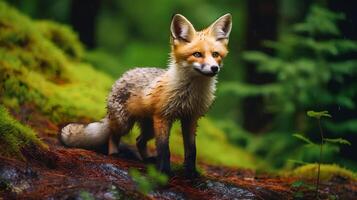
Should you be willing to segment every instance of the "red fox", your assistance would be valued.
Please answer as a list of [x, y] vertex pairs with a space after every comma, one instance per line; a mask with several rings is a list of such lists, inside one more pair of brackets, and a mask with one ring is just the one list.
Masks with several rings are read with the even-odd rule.
[[143, 160], [148, 160], [147, 141], [155, 137], [157, 153], [156, 163], [159, 170], [165, 173], [170, 173], [169, 133], [172, 124], [176, 119], [181, 121], [185, 153], [184, 158], [184, 167], [186, 175], [191, 177], [197, 175], [196, 168], [196, 154], [195, 135], [197, 124], [197, 120], [207, 112], [213, 101], [216, 88], [216, 76], [223, 65], [222, 60], [228, 53], [227, 47], [232, 25], [232, 18], [230, 14], [223, 15], [207, 28], [201, 31], [196, 31], [192, 24], [182, 15], [177, 14], [173, 16], [171, 24], [171, 51], [168, 69], [152, 68], [135, 68], [124, 73], [121, 78], [116, 81], [107, 99], [107, 116], [99, 122], [94, 122], [87, 125], [75, 124], [70, 124], [63, 128], [60, 134], [60, 138], [65, 145], [73, 147], [91, 148], [108, 143], [108, 155], [117, 154], [120, 138], [131, 130], [136, 121], [139, 125], [141, 132], [137, 139], [137, 144], [138, 151]]

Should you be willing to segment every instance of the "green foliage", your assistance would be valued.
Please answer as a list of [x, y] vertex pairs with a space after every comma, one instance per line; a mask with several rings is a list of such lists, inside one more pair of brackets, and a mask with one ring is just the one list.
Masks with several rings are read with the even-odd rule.
[[293, 134], [294, 138], [295, 136], [296, 138], [301, 140], [310, 145], [316, 145], [316, 144], [312, 142], [309, 138], [306, 137], [301, 134]]
[[[272, 111], [283, 113], [292, 114], [305, 110], [310, 107], [317, 105], [325, 106], [335, 104], [351, 109], [355, 108], [355, 104], [353, 100], [355, 92], [350, 91], [353, 84], [347, 82], [349, 77], [353, 77], [353, 73], [356, 69], [356, 60], [352, 59], [342, 59], [341, 57], [347, 53], [357, 52], [357, 42], [342, 38], [337, 27], [337, 22], [341, 19], [341, 15], [319, 7], [313, 6], [305, 21], [296, 25], [289, 33], [282, 35], [280, 40], [277, 42], [270, 41], [265, 44], [277, 52], [277, 56], [273, 57], [267, 54], [260, 52], [248, 52], [244, 54], [244, 58], [249, 61], [256, 63], [260, 72], [274, 74], [277, 80], [274, 84], [278, 89], [269, 94], [265, 93], [260, 94], [266, 96], [272, 95], [270, 99]], [[332, 91], [328, 86], [329, 82], [346, 86], [340, 88], [336, 91]]]
[[94, 200], [95, 199], [92, 194], [86, 191], [81, 191], [79, 196], [80, 196], [81, 199], [86, 200]]
[[[320, 156], [319, 156], [316, 182], [316, 196], [318, 199], [319, 195], [319, 187], [321, 172], [321, 167], [323, 152], [323, 147], [324, 141], [327, 141], [334, 144], [350, 144], [348, 141], [341, 138], [333, 139], [329, 139], [324, 137], [323, 128], [322, 130], [321, 123], [321, 117], [327, 117], [331, 118], [331, 116], [328, 112], [328, 111], [317, 112], [315, 111], [308, 111], [307, 114], [310, 117], [315, 118], [317, 119], [320, 132], [320, 136], [321, 142], [319, 145], [320, 145]], [[309, 139], [301, 135], [297, 134], [296, 134], [292, 136], [294, 136], [302, 140], [310, 145], [317, 145], [313, 143]]]
[[328, 11], [326, 9], [319, 7], [315, 6], [311, 8], [311, 14], [307, 16], [306, 21], [305, 23], [301, 23], [297, 24], [294, 26], [294, 30], [298, 32], [307, 33], [311, 35], [322, 35], [320, 34], [329, 35], [340, 35], [340, 31], [337, 25], [337, 21], [344, 19], [344, 15], [343, 14], [335, 13]]
[[314, 190], [315, 188], [314, 186], [310, 184], [305, 182], [306, 181], [299, 180], [294, 182], [291, 184], [292, 189], [293, 188], [302, 188], [302, 187], [306, 188], [310, 190]]
[[348, 145], [351, 146], [351, 143], [348, 141], [342, 138], [336, 138], [332, 139], [328, 138], [324, 138], [324, 141], [331, 143], [338, 144]]
[[147, 173], [144, 175], [140, 173], [137, 169], [130, 169], [130, 175], [135, 183], [137, 184], [138, 190], [144, 194], [147, 194], [152, 191], [159, 186], [167, 185], [166, 184], [169, 178], [164, 174], [163, 174], [156, 170], [156, 169], [153, 165], [149, 165], [147, 168]]
[[12, 117], [10, 115], [3, 105], [0, 104], [0, 148], [1, 148], [0, 155], [4, 156], [20, 158], [23, 159], [21, 152], [22, 148], [26, 147], [28, 145], [38, 145], [41, 147], [45, 147], [43, 143], [39, 140], [33, 130], [28, 127], [21, 124], [16, 120]]
[[323, 111], [319, 112], [313, 111], [308, 111], [307, 114], [307, 116], [312, 117], [318, 119], [320, 119], [322, 117], [327, 117], [331, 118], [331, 115], [327, 112], [329, 111]]
[[[357, 64], [357, 60], [346, 55], [357, 53], [357, 42], [342, 36], [337, 23], [344, 19], [342, 14], [335, 13], [324, 8], [316, 6], [312, 6], [306, 18], [303, 22], [293, 25], [289, 31], [281, 35], [277, 42], [269, 41], [265, 42], [266, 47], [271, 48], [275, 53], [275, 55], [271, 55], [261, 52], [253, 51], [244, 53], [244, 59], [257, 65], [259, 72], [273, 75], [276, 79], [273, 83], [262, 85], [250, 85], [246, 88], [254, 88], [245, 93], [237, 91], [242, 96], [262, 96], [265, 101], [265, 111], [275, 115], [273, 119], [273, 129], [279, 132], [292, 132], [301, 131], [307, 134], [303, 139], [302, 135], [293, 135], [312, 144], [317, 135], [313, 134], [316, 129], [311, 127], [308, 120], [303, 113], [310, 109], [329, 109], [337, 107], [347, 112], [354, 112], [356, 106], [357, 88], [355, 82], [349, 80], [356, 79]], [[357, 118], [351, 114], [345, 122], [331, 121], [326, 121], [326, 132], [333, 136], [339, 137], [348, 135], [357, 129], [357, 123], [353, 123]], [[289, 156], [297, 158], [297, 153], [301, 148], [296, 142], [292, 144], [286, 140], [285, 149], [280, 150], [284, 152], [294, 147]], [[336, 157], [339, 148], [332, 145], [327, 145], [325, 155], [331, 158]], [[324, 112], [313, 112], [309, 111], [308, 115], [315, 118], [330, 117], [329, 113]], [[304, 154], [311, 158], [308, 161], [316, 154], [316, 148], [312, 147], [305, 150]], [[342, 140], [333, 140], [337, 145], [337, 141], [344, 144]], [[331, 149], [336, 147], [337, 151]], [[275, 88], [268, 90], [266, 88]], [[311, 138], [309, 142], [307, 138]]]
[[123, 196], [122, 192], [120, 191], [119, 190], [116, 186], [112, 185], [110, 188], [110, 193], [113, 195], [114, 199], [118, 200], [123, 199], [128, 199], [128, 198]]
[[302, 199], [304, 196], [304, 192], [302, 191], [310, 190], [314, 190], [315, 188], [316, 187], [312, 185], [301, 180], [297, 180], [299, 181], [296, 181], [291, 184], [291, 188], [295, 191], [293, 195], [295, 197], [293, 198]]

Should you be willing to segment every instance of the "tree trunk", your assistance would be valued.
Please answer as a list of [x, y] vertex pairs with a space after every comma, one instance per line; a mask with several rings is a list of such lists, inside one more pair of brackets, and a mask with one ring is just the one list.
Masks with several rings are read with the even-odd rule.
[[75, 31], [79, 33], [80, 40], [85, 44], [87, 48], [93, 48], [96, 46], [95, 35], [95, 23], [96, 17], [98, 13], [100, 5], [100, 0], [88, 0], [84, 1], [78, 0], [72, 0], [71, 3], [70, 20], [73, 27]]
[[[276, 40], [277, 34], [278, 4], [278, 0], [248, 0], [248, 7], [247, 37], [246, 50], [254, 50], [263, 51], [269, 53], [273, 53], [268, 49], [262, 46], [262, 42], [266, 40]], [[244, 120], [243, 125], [246, 130], [253, 132], [263, 132], [271, 120], [271, 115], [266, 113], [265, 110], [262, 97], [249, 97], [244, 100], [243, 104]], [[246, 76], [246, 81], [251, 84], [256, 84], [258, 85], [272, 82], [274, 79], [273, 75], [258, 73], [254, 64], [247, 63]]]

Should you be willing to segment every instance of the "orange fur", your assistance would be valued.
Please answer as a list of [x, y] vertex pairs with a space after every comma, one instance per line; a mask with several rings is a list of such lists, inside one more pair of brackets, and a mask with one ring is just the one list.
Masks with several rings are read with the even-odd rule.
[[[205, 63], [208, 58], [212, 57], [212, 52], [218, 52], [220, 57], [214, 58], [220, 65], [222, 59], [226, 56], [228, 52], [227, 47], [227, 42], [218, 41], [211, 35], [210, 35], [208, 31], [196, 32], [191, 42], [187, 44], [188, 43], [173, 42], [172, 47], [172, 53], [175, 58], [179, 61], [186, 61], [190, 64], [195, 63], [193, 62]], [[201, 58], [197, 58], [193, 56], [193, 52], [201, 52], [204, 56]]]

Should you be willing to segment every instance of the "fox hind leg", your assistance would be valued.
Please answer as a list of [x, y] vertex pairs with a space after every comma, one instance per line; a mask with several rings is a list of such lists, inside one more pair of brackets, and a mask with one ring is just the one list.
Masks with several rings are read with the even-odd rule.
[[[110, 131], [111, 131], [108, 143], [108, 155], [118, 154], [119, 152], [118, 148], [119, 146], [121, 137], [129, 133], [132, 128], [134, 124], [134, 119], [130, 117], [122, 117], [120, 118], [114, 118], [110, 119]], [[127, 115], [121, 115], [124, 116], [129, 116]]]
[[153, 120], [149, 118], [147, 118], [139, 121], [139, 125], [141, 133], [140, 134], [137, 138], [136, 141], [136, 145], [139, 153], [143, 161], [145, 161], [149, 162], [154, 160], [154, 158], [153, 157], [149, 157], [147, 150], [147, 142], [154, 137], [154, 131], [153, 124]]

